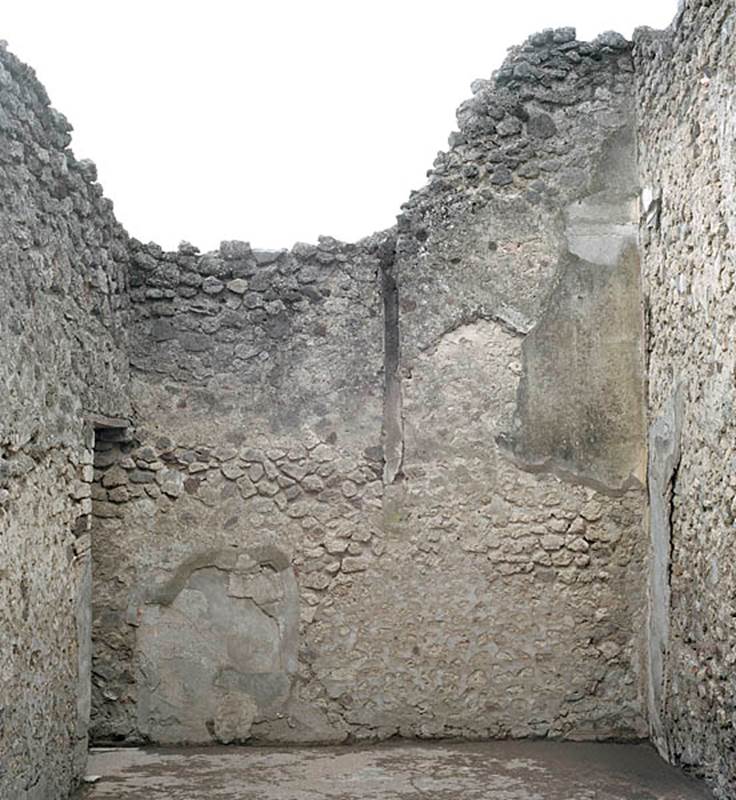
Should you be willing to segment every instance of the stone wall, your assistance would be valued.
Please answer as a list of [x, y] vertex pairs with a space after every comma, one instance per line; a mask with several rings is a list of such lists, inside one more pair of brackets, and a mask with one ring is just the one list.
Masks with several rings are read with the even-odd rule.
[[[282, 252], [256, 251], [244, 243], [224, 243], [219, 253], [200, 255], [187, 246], [172, 254], [142, 247], [134, 253], [131, 284], [136, 317], [132, 346], [132, 396], [137, 424], [134, 440], [98, 454], [94, 508], [100, 545], [95, 552], [95, 641], [93, 733], [100, 740], [153, 741], [340, 740], [347, 735], [340, 698], [348, 692], [337, 672], [325, 674], [318, 665], [327, 656], [311, 627], [325, 606], [339, 605], [383, 553], [381, 518], [381, 446], [383, 322], [379, 274], [384, 236], [355, 245], [344, 245], [328, 239]], [[353, 635], [334, 629], [329, 640]]]
[[350, 245], [329, 238], [274, 252], [231, 241], [209, 254], [184, 243], [174, 254], [127, 238], [103, 196], [91, 162], [77, 161], [69, 149], [69, 128], [29, 69], [0, 49], [0, 505], [0, 795], [26, 800], [65, 797], [83, 769], [90, 705], [96, 742], [329, 742], [407, 736], [637, 738], [649, 733], [665, 757], [702, 771], [723, 799], [734, 795], [734, 516], [734, 145], [733, 2], [686, 2], [669, 32], [639, 31], [634, 49], [616, 33], [579, 43], [572, 29], [545, 30], [515, 49], [490, 80], [476, 81], [425, 187], [410, 196], [394, 228]]
[[736, 353], [735, 248], [736, 242], [736, 44], [734, 2], [691, 2], [685, 3], [668, 32], [639, 31], [636, 42], [641, 179], [643, 190], [642, 248], [644, 288], [648, 322], [650, 485], [652, 555], [650, 581], [650, 721], [653, 737], [662, 754], [705, 775], [722, 798], [736, 797], [736, 570], [734, 560], [736, 501], [736, 430], [734, 420]]
[[[631, 58], [626, 40], [611, 33], [591, 43], [577, 42], [571, 29], [539, 33], [514, 50], [493, 81], [474, 83], [474, 97], [460, 107], [450, 151], [438, 157], [427, 188], [410, 199], [399, 222], [398, 276], [402, 342], [403, 460], [386, 492], [399, 610], [395, 626], [417, 629], [416, 671], [426, 681], [417, 717], [434, 736], [448, 732], [479, 736], [630, 737], [643, 734], [640, 658], [643, 485], [643, 373], [636, 231], [636, 163]], [[423, 596], [422, 627], [413, 618], [417, 594]], [[418, 572], [415, 587], [402, 576]]]
[[65, 798], [85, 766], [89, 708], [90, 500], [93, 428], [106, 415], [127, 415], [126, 294], [126, 237], [112, 216], [110, 203], [103, 199], [91, 162], [78, 162], [68, 148], [70, 125], [50, 104], [33, 72], [0, 46], [0, 419], [0, 796], [20, 800]]
[[206, 255], [185, 244], [175, 254], [135, 245], [131, 274], [134, 431], [98, 445], [95, 489], [94, 737], [99, 741], [336, 741], [394, 736], [562, 736], [572, 738], [627, 738], [643, 736], [644, 434], [632, 64], [628, 42], [613, 33], [586, 44], [566, 28], [533, 37], [459, 109], [460, 128], [434, 167], [427, 188], [412, 196], [395, 229], [350, 246], [329, 239], [270, 253], [233, 241]]

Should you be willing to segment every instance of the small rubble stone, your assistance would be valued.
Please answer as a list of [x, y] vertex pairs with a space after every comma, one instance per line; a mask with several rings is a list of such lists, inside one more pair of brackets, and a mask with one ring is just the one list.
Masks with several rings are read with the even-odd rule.
[[153, 472], [136, 469], [131, 471], [128, 475], [129, 480], [133, 483], [143, 484], [152, 483], [155, 479], [155, 473]]
[[224, 289], [224, 284], [220, 280], [213, 276], [207, 276], [202, 283], [202, 290], [206, 293], [212, 295], [219, 294]]
[[109, 501], [115, 503], [122, 503], [127, 501], [130, 497], [127, 487], [122, 485], [111, 489], [108, 493]]
[[245, 470], [239, 463], [232, 461], [222, 465], [221, 470], [225, 477], [231, 480], [235, 480], [245, 474]]
[[248, 289], [248, 282], [241, 278], [237, 278], [230, 281], [226, 284], [228, 290], [236, 294], [241, 295], [245, 294]]
[[547, 139], [555, 135], [557, 131], [556, 126], [551, 116], [545, 113], [537, 114], [531, 116], [527, 124], [527, 129], [530, 136], [542, 139]]
[[511, 184], [513, 181], [513, 176], [510, 170], [504, 165], [500, 165], [494, 169], [491, 178], [491, 183], [500, 186]]
[[369, 566], [369, 561], [367, 558], [357, 557], [345, 557], [342, 561], [342, 571], [348, 573], [353, 573], [367, 570]]
[[106, 488], [111, 488], [124, 485], [128, 483], [128, 473], [119, 466], [115, 466], [106, 471], [102, 479], [102, 486]]
[[260, 463], [253, 463], [248, 470], [248, 475], [251, 481], [255, 483], [261, 480], [265, 473], [264, 466]]
[[175, 498], [179, 497], [184, 490], [185, 475], [177, 470], [163, 469], [156, 474], [156, 480], [161, 488], [161, 491], [168, 496]]

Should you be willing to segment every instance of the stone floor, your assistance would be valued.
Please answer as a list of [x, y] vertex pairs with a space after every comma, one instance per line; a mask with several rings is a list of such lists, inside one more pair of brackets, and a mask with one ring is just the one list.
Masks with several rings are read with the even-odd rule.
[[581, 744], [526, 741], [461, 744], [392, 743], [375, 746], [285, 749], [267, 748], [220, 747], [192, 749], [96, 749], [91, 752], [87, 778], [100, 777], [79, 792], [78, 800], [301, 800], [702, 800], [713, 797], [701, 784], [663, 763], [649, 745]]

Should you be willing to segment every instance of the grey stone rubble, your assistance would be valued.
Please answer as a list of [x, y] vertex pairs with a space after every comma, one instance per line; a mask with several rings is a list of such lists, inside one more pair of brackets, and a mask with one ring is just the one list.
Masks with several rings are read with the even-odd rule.
[[425, 187], [411, 194], [393, 228], [352, 244], [329, 239], [270, 252], [234, 240], [207, 254], [184, 242], [175, 253], [131, 239], [115, 220], [91, 162], [75, 160], [69, 130], [29, 68], [0, 48], [0, 379], [4, 388], [0, 438], [0, 795], [27, 800], [66, 798], [84, 773], [87, 744], [336, 743], [408, 738], [632, 740], [651, 737], [663, 757], [706, 778], [719, 798], [736, 797], [736, 581], [733, 564], [734, 504], [734, 77], [733, 2], [686, 2], [669, 31], [638, 30], [633, 45], [614, 32], [580, 43], [571, 28], [543, 31], [514, 49], [492, 79], [476, 81]]
[[[707, 776], [719, 798], [736, 797], [736, 419], [733, 408], [736, 397], [736, 108], [735, 8], [733, 2], [684, 3], [672, 28], [665, 33], [642, 30], [635, 39], [637, 94], [642, 109], [638, 124], [640, 181], [643, 189], [641, 242], [647, 345], [651, 526], [652, 552], [662, 558], [657, 582], [650, 586], [651, 621], [651, 641], [653, 673], [649, 712], [653, 739], [663, 756]], [[664, 518], [654, 516], [655, 509], [664, 509]]]

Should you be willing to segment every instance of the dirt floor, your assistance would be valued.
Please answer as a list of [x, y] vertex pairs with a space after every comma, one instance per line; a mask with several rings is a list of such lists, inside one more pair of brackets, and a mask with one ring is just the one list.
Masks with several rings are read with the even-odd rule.
[[99, 779], [80, 790], [76, 800], [307, 800], [571, 800], [702, 800], [713, 797], [703, 785], [665, 764], [648, 744], [636, 745], [517, 741], [462, 744], [434, 743], [407, 743], [370, 746], [302, 748], [222, 747], [187, 749], [102, 748], [91, 751], [87, 780]]

